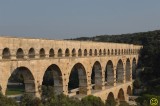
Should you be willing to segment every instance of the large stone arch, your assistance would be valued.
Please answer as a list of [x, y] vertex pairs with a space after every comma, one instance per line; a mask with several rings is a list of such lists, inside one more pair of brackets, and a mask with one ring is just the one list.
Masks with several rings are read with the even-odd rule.
[[[24, 89], [25, 93], [34, 95], [35, 97], [36, 93], [36, 90], [35, 79], [30, 69], [26, 67], [22, 66], [20, 67], [18, 67], [15, 69], [13, 71], [10, 75], [8, 79], [8, 81], [7, 88], [13, 85], [12, 83], [16, 83], [16, 85], [19, 83], [24, 83]], [[22, 82], [19, 82], [18, 80], [20, 77]]]
[[62, 73], [59, 67], [60, 66], [55, 65], [57, 64], [53, 64], [49, 66], [45, 71], [44, 75], [43, 76], [43, 80], [42, 85], [49, 86], [53, 86], [54, 87], [54, 91], [56, 94], [60, 94], [63, 93], [63, 86]]
[[95, 85], [91, 88], [93, 89], [102, 89], [102, 69], [101, 65], [99, 61], [95, 61], [97, 62], [94, 62], [92, 69], [91, 78], [91, 84]]
[[116, 104], [116, 102], [115, 97], [113, 92], [109, 92], [109, 93], [106, 100], [106, 106], [115, 106]]
[[115, 93], [110, 92], [108, 95], [106, 100], [114, 100], [115, 99], [114, 94]]
[[119, 60], [118, 61], [116, 69], [116, 82], [118, 83], [122, 83], [124, 79], [124, 69], [122, 60], [121, 59]]
[[133, 58], [132, 63], [132, 78], [135, 79], [136, 77], [136, 64], [137, 66], [136, 62], [136, 58]]
[[126, 74], [126, 77], [125, 75], [126, 81], [130, 81], [131, 77], [130, 79], [131, 75], [131, 66], [129, 58], [126, 60], [126, 72], [125, 70]]
[[125, 97], [124, 90], [122, 88], [120, 89], [119, 90], [117, 98], [119, 101], [125, 101]]
[[107, 83], [107, 85], [113, 85], [114, 83], [114, 75], [113, 62], [110, 60], [109, 60], [106, 65], [105, 72], [105, 80]]
[[69, 79], [68, 86], [69, 93], [77, 92], [75, 93], [77, 94], [87, 94], [87, 76], [86, 69], [85, 69], [83, 64], [79, 63], [75, 63], [77, 64], [73, 64], [75, 65], [73, 66], [69, 75]]

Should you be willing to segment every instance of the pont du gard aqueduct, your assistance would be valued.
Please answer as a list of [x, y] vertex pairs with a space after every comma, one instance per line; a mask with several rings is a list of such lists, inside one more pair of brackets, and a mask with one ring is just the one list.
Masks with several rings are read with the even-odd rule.
[[[0, 84], [2, 93], [5, 94], [7, 89], [7, 85], [12, 74], [17, 73], [21, 73], [24, 79], [25, 89], [25, 93], [32, 94], [36, 96], [40, 96], [41, 92], [41, 87], [45, 79], [45, 75], [48, 71], [51, 77], [52, 75], [54, 90], [56, 94], [62, 93], [70, 97], [81, 98], [87, 95], [92, 95], [100, 97], [102, 100], [106, 100], [110, 98], [114, 98], [122, 101], [127, 100], [128, 96], [132, 94], [132, 85], [133, 81], [132, 77], [136, 69], [137, 64], [138, 60], [139, 52], [142, 47], [141, 45], [126, 44], [116, 43], [106, 43], [86, 41], [59, 40], [38, 39], [30, 38], [3, 37], [0, 37]], [[75, 80], [76, 77], [79, 80]]]

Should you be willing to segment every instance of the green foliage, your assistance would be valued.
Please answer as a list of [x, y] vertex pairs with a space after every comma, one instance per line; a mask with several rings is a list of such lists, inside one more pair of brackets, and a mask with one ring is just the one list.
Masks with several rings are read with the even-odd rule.
[[80, 101], [75, 99], [75, 100], [68, 97], [62, 94], [60, 95], [58, 95], [53, 98], [53, 97], [49, 99], [45, 102], [45, 106], [81, 106], [81, 105]]
[[43, 106], [43, 105], [40, 99], [32, 96], [33, 95], [25, 94], [24, 94], [21, 99], [20, 106]]
[[24, 88], [25, 90], [24, 85], [7, 85], [6, 95], [12, 95], [19, 94], [23, 94], [25, 91], [24, 92]]
[[0, 106], [17, 106], [19, 105], [15, 102], [16, 101], [10, 98], [8, 98], [4, 96], [0, 93]]
[[141, 83], [139, 79], [136, 79], [133, 83], [133, 85], [135, 89], [139, 89], [141, 85]]
[[30, 106], [31, 103], [33, 99], [33, 96], [26, 94], [24, 94], [21, 99], [21, 101], [20, 105], [23, 106]]
[[[156, 30], [158, 31], [143, 32], [139, 33], [127, 34], [118, 35], [120, 36], [115, 35], [109, 36], [111, 35], [103, 35], [89, 38], [85, 37], [81, 38], [77, 38], [76, 40], [85, 40], [105, 42], [125, 43], [138, 44], [143, 45], [143, 49], [140, 52], [138, 67], [143, 68], [145, 69], [140, 74], [140, 79], [136, 80], [135, 80], [134, 84], [133, 84], [135, 88], [140, 88], [141, 84], [147, 88], [146, 94], [136, 100], [142, 106], [149, 106], [149, 102], [152, 97], [156, 98], [160, 101], [160, 90], [160, 70], [159, 72], [160, 66], [160, 30]], [[90, 95], [82, 99], [81, 101], [76, 99], [70, 98], [67, 96], [60, 94], [62, 95], [55, 95], [54, 90], [55, 89], [51, 86], [45, 87], [47, 86], [42, 86], [42, 90], [41, 93], [42, 99], [37, 98], [33, 97], [30, 95], [24, 95], [21, 100], [22, 100], [20, 104], [22, 106], [105, 106], [115, 106], [117, 101], [113, 100], [107, 100], [105, 104], [102, 101], [99, 97], [92, 96]], [[0, 95], [0, 106], [17, 106], [17, 103], [12, 99], [7, 98], [1, 94]], [[53, 85], [53, 81], [49, 79], [51, 78], [50, 77], [46, 77], [45, 81], [46, 81], [45, 85], [49, 85], [49, 84]], [[76, 87], [78, 82], [74, 82], [78, 80], [73, 80], [71, 84], [69, 84], [69, 87], [72, 88]], [[21, 75], [17, 75], [19, 76], [12, 79], [11, 80], [15, 79], [19, 81], [23, 82], [23, 79]], [[129, 105], [125, 102], [121, 102], [119, 106], [127, 106]], [[76, 78], [75, 74], [77, 73], [74, 73], [75, 79]], [[51, 75], [50, 72], [49, 75]]]
[[[84, 40], [88, 41], [88, 40], [92, 41], [101, 42], [110, 42], [121, 43], [125, 43], [134, 44], [143, 45], [143, 49], [140, 52], [140, 54], [138, 66], [140, 68], [144, 68], [144, 71], [141, 72], [139, 77], [141, 82], [142, 82], [142, 85], [146, 87], [144, 88], [147, 88], [148, 93], [156, 95], [160, 95], [160, 90], [156, 88], [158, 87], [156, 86], [160, 86], [160, 70], [159, 72], [160, 66], [160, 30], [156, 30], [156, 31], [143, 32], [130, 34], [112, 35], [102, 35], [94, 37], [86, 38], [88, 37], [82, 38], [78, 38], [73, 40]], [[139, 88], [139, 82], [136, 81], [135, 87]], [[156, 89], [158, 90], [153, 90]]]
[[55, 95], [54, 90], [55, 89], [51, 86], [42, 86], [42, 97], [41, 102], [42, 102], [44, 106], [80, 106], [81, 104], [79, 100], [70, 98], [69, 97], [62, 94], [58, 95]]
[[54, 87], [50, 86], [46, 86], [42, 85], [42, 91], [41, 95], [43, 99], [46, 99], [47, 97], [47, 99], [55, 96], [54, 89]]
[[111, 100], [106, 100], [105, 106], [116, 106], [117, 103], [115, 99], [109, 99]]
[[82, 97], [81, 103], [82, 101], [83, 106], [104, 106], [104, 104], [100, 98], [98, 97], [92, 96], [94, 95], [90, 95], [88, 96], [87, 96], [83, 98]]
[[[144, 106], [150, 106], [150, 100], [153, 98], [159, 99], [157, 100], [160, 101], [160, 96], [152, 95], [148, 94], [144, 94], [143, 96], [137, 98], [136, 101], [137, 102], [141, 105]], [[160, 104], [159, 103], [159, 105], [160, 105]]]

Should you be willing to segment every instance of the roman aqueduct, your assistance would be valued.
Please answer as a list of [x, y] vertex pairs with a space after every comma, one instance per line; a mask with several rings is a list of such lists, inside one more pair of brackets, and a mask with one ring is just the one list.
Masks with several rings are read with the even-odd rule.
[[[102, 100], [113, 98], [121, 100], [126, 100], [127, 96], [132, 94], [132, 75], [135, 71], [138, 60], [139, 51], [143, 47], [139, 45], [128, 44], [112, 43], [106, 43], [86, 41], [80, 41], [58, 40], [37, 39], [29, 38], [1, 37], [0, 37], [0, 84], [2, 88], [2, 93], [5, 94], [7, 87], [8, 81], [10, 77], [14, 72], [18, 72], [22, 74], [24, 79], [25, 87], [25, 92], [33, 94], [36, 96], [40, 96], [40, 87], [43, 83], [45, 72], [49, 71], [53, 78], [54, 82], [54, 89], [57, 94], [62, 93], [71, 97], [76, 97], [81, 98], [89, 94], [101, 97]], [[72, 90], [69, 85], [73, 86], [75, 83], [73, 78], [76, 73], [79, 80], [75, 86]]]

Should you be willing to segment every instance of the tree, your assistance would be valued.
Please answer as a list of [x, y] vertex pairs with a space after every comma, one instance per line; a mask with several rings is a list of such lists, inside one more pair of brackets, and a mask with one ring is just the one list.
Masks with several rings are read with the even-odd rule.
[[83, 98], [82, 97], [81, 103], [82, 101], [83, 106], [104, 106], [104, 104], [102, 100], [101, 101], [100, 97], [92, 96], [94, 95], [91, 95], [87, 96]]
[[136, 79], [133, 84], [134, 88], [139, 89], [141, 87], [141, 83], [139, 79]]

